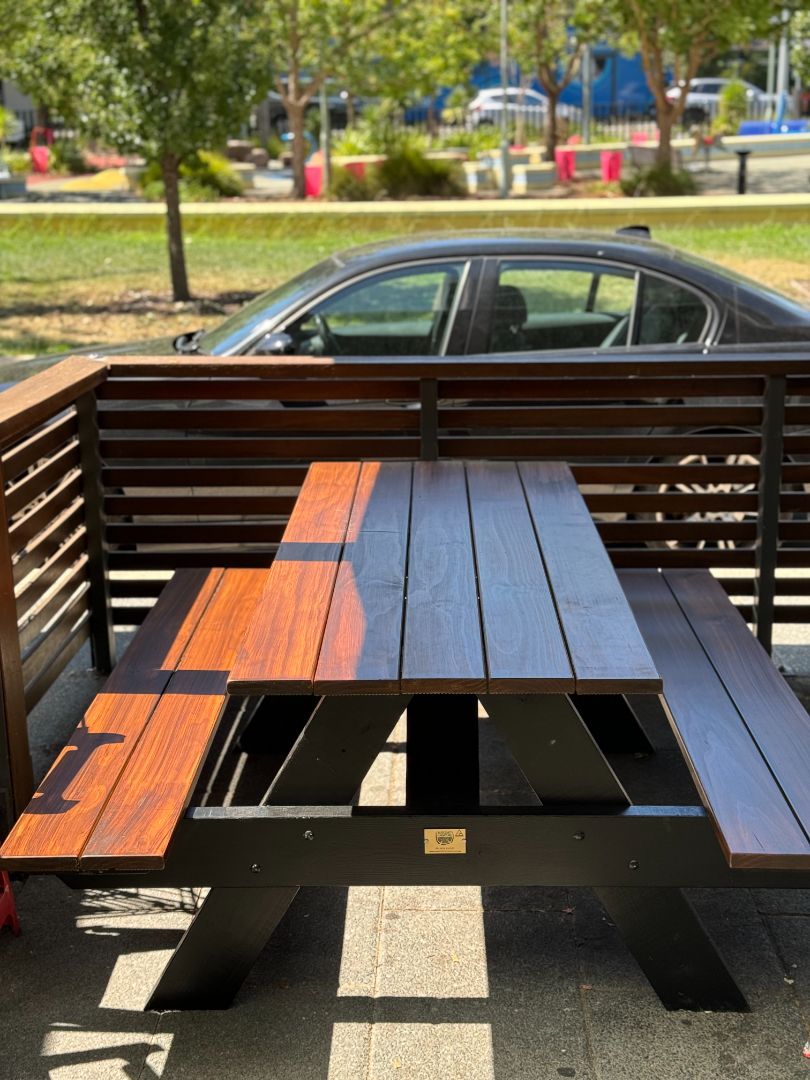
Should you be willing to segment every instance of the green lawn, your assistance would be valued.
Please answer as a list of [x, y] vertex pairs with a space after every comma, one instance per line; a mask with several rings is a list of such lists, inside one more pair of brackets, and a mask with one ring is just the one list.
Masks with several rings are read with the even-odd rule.
[[[291, 214], [280, 218], [232, 217], [189, 219], [186, 236], [190, 281], [197, 301], [189, 307], [171, 304], [168, 289], [165, 240], [160, 220], [81, 216], [49, 218], [0, 218], [0, 354], [26, 356], [98, 343], [113, 343], [214, 324], [248, 296], [277, 284], [335, 250], [425, 229], [426, 219], [405, 216], [392, 224], [389, 216], [376, 227], [367, 217], [361, 226], [346, 217], [335, 220]], [[679, 227], [656, 230], [656, 238], [728, 265], [810, 304], [810, 224], [747, 225], [729, 229]], [[430, 222], [431, 233], [441, 228], [441, 220]]]

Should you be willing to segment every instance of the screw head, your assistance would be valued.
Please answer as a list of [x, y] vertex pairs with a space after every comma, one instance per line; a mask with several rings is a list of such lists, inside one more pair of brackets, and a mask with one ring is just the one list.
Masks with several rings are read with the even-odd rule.
[[573, 834], [573, 839], [576, 841], [581, 841], [585, 839], [585, 834], [583, 831], [579, 831]]
[[309, 840], [309, 841], [314, 840], [314, 835], [312, 830], [307, 829], [303, 834], [304, 839]]
[[631, 859], [628, 865], [631, 870], [638, 870], [640, 867], [639, 861], [635, 859]]
[[262, 871], [261, 865], [257, 863], [253, 863], [250, 867], [251, 873], [257, 874]]

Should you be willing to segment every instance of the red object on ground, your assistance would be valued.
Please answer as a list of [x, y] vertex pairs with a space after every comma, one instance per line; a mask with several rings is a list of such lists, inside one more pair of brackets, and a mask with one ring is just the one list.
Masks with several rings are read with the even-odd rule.
[[582, 143], [582, 136], [576, 133], [569, 136], [566, 140], [566, 145], [577, 145]]
[[323, 181], [323, 169], [321, 164], [305, 164], [304, 170], [305, 178], [305, 197], [318, 197], [321, 193]]
[[557, 167], [558, 179], [563, 182], [574, 180], [575, 170], [576, 152], [574, 147], [557, 147], [555, 150], [555, 162]]
[[601, 178], [605, 182], [613, 182], [620, 181], [621, 177], [622, 163], [622, 152], [618, 150], [600, 151]]
[[9, 877], [6, 872], [0, 872], [0, 930], [8, 924], [15, 936], [20, 934], [21, 930]]
[[41, 126], [35, 126], [31, 132], [29, 150], [34, 172], [44, 173], [48, 171], [50, 155], [50, 147], [53, 142], [53, 129]]

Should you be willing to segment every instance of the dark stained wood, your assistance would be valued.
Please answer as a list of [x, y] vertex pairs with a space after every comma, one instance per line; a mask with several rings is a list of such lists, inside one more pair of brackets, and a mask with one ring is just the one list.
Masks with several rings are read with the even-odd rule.
[[[241, 379], [175, 379], [166, 376], [156, 379], [110, 379], [98, 389], [98, 397], [107, 400], [147, 400], [206, 401], [216, 400], [303, 401], [321, 401], [324, 395], [322, 386], [317, 381], [249, 378]], [[329, 390], [329, 400], [418, 400], [418, 384], [416, 379], [348, 380], [341, 379], [339, 383], [332, 380]], [[725, 392], [741, 394], [747, 391], [739, 389]]]
[[534, 464], [523, 462], [519, 469], [575, 675], [577, 693], [622, 693], [653, 692], [661, 690], [661, 680], [637, 627], [608, 556], [603, 547], [568, 467], [561, 463]]
[[90, 635], [89, 621], [85, 613], [73, 626], [61, 629], [61, 633], [48, 642], [44, 650], [48, 663], [25, 685], [25, 701], [27, 712], [33, 709]]
[[219, 570], [194, 572], [179, 572], [167, 586], [157, 604], [68, 743], [40, 785], [29, 807], [24, 811], [0, 851], [0, 861], [5, 869], [75, 869], [86, 841], [175, 668], [197, 622], [208, 603], [223, 573]]
[[16, 438], [30, 432], [33, 427], [55, 415], [70, 404], [84, 392], [91, 390], [106, 379], [107, 371], [104, 363], [81, 357], [70, 357], [46, 370], [21, 381], [0, 394], [0, 446], [5, 447]]
[[31, 541], [24, 553], [16, 558], [14, 564], [14, 579], [19, 587], [31, 572], [46, 565], [75, 534], [81, 533], [86, 543], [86, 529], [84, 525], [84, 507], [82, 502], [75, 502], [54, 517], [50, 524]]
[[50, 455], [75, 437], [78, 431], [78, 424], [76, 414], [72, 411], [58, 417], [39, 428], [31, 435], [12, 446], [1, 455], [7, 481], [13, 481], [24, 471], [45, 457]]
[[[598, 406], [589, 403], [569, 406], [551, 406], [543, 405], [478, 408], [468, 405], [439, 409], [439, 426], [447, 428], [510, 428], [516, 430], [536, 428], [641, 428], [690, 426], [758, 426], [762, 419], [762, 407], [755, 404], [743, 406], [730, 406], [717, 404], [693, 406], [637, 405], [622, 404]], [[585, 388], [580, 388], [580, 394], [586, 394]]]
[[403, 693], [429, 693], [433, 691], [464, 693], [485, 692], [486, 681], [468, 499], [463, 464], [448, 462], [416, 462], [414, 469], [408, 574], [408, 595], [405, 619], [401, 685]]
[[[757, 435], [739, 434], [666, 435], [662, 434], [610, 435], [590, 433], [585, 434], [567, 435], [540, 434], [531, 436], [498, 434], [490, 436], [478, 435], [439, 436], [439, 456], [464, 459], [501, 457], [510, 459], [539, 458], [546, 460], [576, 458], [595, 458], [616, 456], [703, 455], [724, 457], [730, 455], [758, 455], [761, 441]], [[789, 447], [786, 439], [786, 449], [803, 450], [810, 449], [810, 438], [806, 446], [795, 444]]]
[[70, 442], [51, 457], [43, 461], [15, 484], [9, 486], [7, 493], [7, 508], [10, 514], [15, 514], [61, 480], [72, 470], [77, 469], [80, 464], [80, 450], [77, 442]]
[[356, 463], [316, 463], [311, 467], [281, 544], [266, 578], [264, 591], [230, 676], [228, 688], [231, 693], [312, 693], [314, 676], [354, 496], [360, 473], [360, 464]]
[[106, 531], [107, 539], [114, 544], [140, 544], [151, 543], [176, 545], [186, 543], [191, 544], [232, 543], [237, 545], [252, 543], [269, 545], [281, 541], [285, 526], [283, 522], [212, 522], [168, 522], [141, 524], [110, 524]]
[[[101, 452], [104, 459], [145, 459], [165, 458], [238, 459], [253, 458], [258, 460], [275, 458], [311, 461], [326, 459], [356, 460], [360, 458], [414, 458], [418, 453], [420, 440], [406, 436], [390, 436], [301, 438], [279, 433], [278, 437], [244, 438], [198, 438], [179, 435], [173, 438], [101, 438]], [[740, 441], [739, 449], [726, 452], [746, 452]]]
[[165, 690], [105, 806], [79, 859], [79, 869], [103, 869], [109, 867], [144, 869], [162, 866], [174, 829], [189, 800], [226, 701], [226, 678], [252, 614], [266, 574], [261, 570], [229, 570], [224, 573], [190, 637]]
[[767, 654], [730, 603], [724, 590], [710, 574], [692, 571], [667, 571], [664, 576], [677, 601], [699, 638], [710, 660], [785, 796], [805, 829], [810, 829], [810, 718]]
[[226, 490], [234, 486], [243, 487], [300, 487], [306, 476], [308, 466], [303, 464], [289, 466], [275, 465], [182, 466], [133, 466], [105, 467], [102, 471], [102, 480], [105, 488], [148, 489], [165, 486], [174, 487], [200, 486], [209, 489]]
[[27, 650], [47, 624], [52, 620], [59, 621], [66, 604], [78, 590], [85, 592], [89, 585], [86, 574], [87, 559], [85, 555], [61, 580], [51, 587], [38, 602], [22, 615], [18, 617], [19, 637], [21, 650]]
[[419, 417], [417, 412], [400, 408], [319, 408], [271, 409], [258, 407], [253, 409], [105, 409], [99, 413], [99, 426], [103, 431], [120, 430], [152, 430], [165, 431], [178, 430], [197, 432], [215, 431], [252, 432], [323, 432], [418, 431]]
[[[701, 797], [714, 822], [720, 842], [730, 866], [810, 867], [810, 845], [760, 752], [663, 576], [654, 571], [628, 570], [621, 574], [622, 584], [665, 682], [665, 699], [673, 728]], [[721, 589], [723, 610], [738, 618]], [[757, 645], [744, 623], [740, 629]], [[709, 627], [701, 620], [700, 634]], [[708, 574], [698, 575], [705, 586]]]
[[[574, 400], [579, 402], [605, 400], [625, 401], [630, 397], [634, 399], [675, 399], [695, 397], [762, 397], [763, 379], [754, 377], [734, 379], [730, 374], [719, 378], [635, 378], [629, 386], [626, 378], [589, 378], [587, 385], [587, 394], [583, 394], [582, 384], [574, 379], [557, 378], [511, 379], [495, 378], [462, 379], [444, 378], [439, 383], [439, 397], [443, 399], [471, 401], [549, 401]], [[494, 361], [495, 365], [500, 369], [500, 361]]]
[[251, 495], [158, 495], [153, 493], [146, 495], [106, 495], [104, 503], [105, 512], [109, 515], [123, 515], [148, 514], [151, 518], [166, 515], [176, 517], [183, 514], [204, 514], [230, 516], [237, 514], [251, 514], [256, 516], [279, 515], [288, 516], [294, 507], [296, 497], [292, 495], [280, 495], [276, 496], [255, 494]]
[[567, 693], [575, 690], [574, 676], [515, 463], [469, 463], [466, 467], [474, 542], [489, 693], [535, 690], [540, 680], [548, 693]]
[[[688, 483], [705, 484], [749, 484], [758, 482], [758, 465], [699, 464], [691, 465], [641, 462], [629, 464], [615, 462], [603, 463], [574, 463], [570, 466], [575, 477], [580, 484], [612, 484], [650, 485]], [[785, 471], [793, 467], [785, 465]]]
[[63, 481], [46, 496], [32, 506], [9, 527], [9, 534], [15, 553], [23, 548], [60, 513], [81, 497], [83, 489], [81, 475], [77, 472], [69, 474]]
[[315, 694], [358, 693], [372, 692], [391, 694], [399, 693], [399, 675], [411, 491], [412, 466], [408, 463], [364, 463], [361, 469], [342, 560], [338, 572], [315, 675]]
[[30, 608], [60, 579], [67, 570], [77, 564], [86, 554], [86, 533], [83, 527], [78, 530], [41, 565], [36, 574], [32, 574], [14, 588], [20, 613]]

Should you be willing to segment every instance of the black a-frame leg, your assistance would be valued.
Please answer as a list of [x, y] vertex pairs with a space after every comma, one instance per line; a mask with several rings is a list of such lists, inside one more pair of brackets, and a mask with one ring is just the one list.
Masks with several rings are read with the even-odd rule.
[[[146, 1008], [160, 1010], [187, 1008], [227, 1008], [298, 891], [296, 887], [216, 888], [211, 888], [164, 971]], [[262, 801], [274, 805], [350, 805], [369, 769], [408, 702], [408, 698], [367, 696], [322, 698]]]
[[[617, 888], [597, 888], [597, 895], [666, 1008], [727, 1011], [748, 1009], [745, 1000], [682, 890], [670, 887], [625, 887]], [[481, 699], [489, 715], [501, 730], [522, 771], [544, 805], [591, 804], [595, 809], [629, 805], [629, 798], [573, 703], [566, 697], [490, 695]]]

